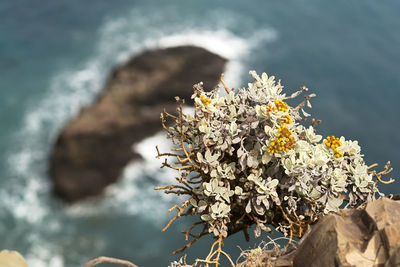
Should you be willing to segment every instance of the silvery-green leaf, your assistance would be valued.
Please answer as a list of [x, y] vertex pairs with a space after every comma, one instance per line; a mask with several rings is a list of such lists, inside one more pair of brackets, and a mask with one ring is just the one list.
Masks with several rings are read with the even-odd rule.
[[247, 166], [251, 168], [254, 168], [258, 166], [258, 162], [253, 156], [249, 155], [248, 154], [247, 161]]
[[231, 105], [228, 106], [228, 107], [230, 114], [231, 115], [235, 116], [236, 114], [236, 110], [235, 106]]
[[327, 199], [327, 194], [326, 193], [322, 195], [318, 200], [318, 202], [323, 203], [325, 203]]
[[261, 106], [257, 105], [255, 108], [256, 113], [259, 117], [260, 116], [264, 115], [263, 108]]
[[288, 192], [291, 192], [295, 190], [296, 186], [294, 183], [293, 185], [292, 185], [288, 188]]
[[203, 155], [199, 152], [197, 152], [197, 158], [200, 163], [204, 161]]
[[272, 154], [271, 154], [267, 152], [265, 152], [262, 157], [262, 163], [265, 164], [269, 163], [272, 158]]
[[254, 230], [254, 235], [256, 238], [260, 237], [261, 233], [261, 229], [259, 225], [257, 224], [256, 228]]
[[268, 183], [269, 185], [269, 187], [274, 188], [279, 184], [279, 181], [276, 179], [274, 179]]
[[292, 94], [291, 95], [289, 98], [291, 99], [295, 98], [303, 92], [300, 90]]
[[236, 137], [232, 140], [232, 144], [236, 144], [240, 142], [241, 140], [242, 139], [238, 136]]
[[223, 172], [222, 166], [220, 165], [217, 166], [217, 171], [221, 173]]
[[227, 150], [228, 146], [228, 144], [226, 141], [222, 143], [224, 144], [221, 145], [221, 150], [223, 151]]
[[307, 117], [312, 116], [310, 114], [304, 111], [304, 109], [301, 109], [302, 113], [303, 113], [304, 117]]
[[255, 176], [253, 173], [251, 174], [247, 177], [247, 180], [252, 181], [254, 181], [255, 177]]
[[234, 122], [233, 121], [230, 125], [230, 130], [231, 134], [232, 134], [236, 133], [237, 129], [238, 128], [236, 123]]
[[235, 194], [237, 195], [241, 195], [243, 193], [243, 189], [241, 187], [237, 186], [235, 188]]
[[230, 209], [230, 206], [224, 203], [221, 203], [220, 207], [221, 205], [221, 212], [222, 210], [224, 215], [225, 214], [229, 213]]
[[219, 232], [217, 228], [214, 228], [213, 231], [214, 236], [219, 236], [220, 233]]
[[310, 193], [309, 196], [314, 199], [316, 199], [320, 198], [321, 194], [319, 191], [314, 188], [313, 188]]
[[246, 168], [247, 159], [246, 161], [247, 158], [247, 155], [246, 154], [242, 155], [239, 159], [239, 163], [241, 167], [242, 170], [245, 170]]
[[266, 209], [268, 210], [270, 207], [269, 201], [267, 199], [263, 199], [262, 201]]
[[207, 207], [207, 202], [203, 200], [200, 200], [198, 203], [198, 212], [200, 213], [204, 211]]
[[338, 208], [341, 204], [342, 206], [343, 200], [343, 199], [339, 197], [336, 198], [334, 197], [330, 198], [329, 198], [328, 202], [329, 202], [334, 206]]
[[198, 206], [200, 207], [207, 206], [207, 202], [203, 200], [201, 200], [198, 202]]
[[243, 156], [245, 152], [243, 148], [241, 146], [237, 151], [237, 155], [239, 158]]
[[231, 165], [229, 164], [230, 165], [226, 165], [225, 171], [228, 172], [232, 171], [231, 170]]
[[258, 119], [257, 121], [252, 122], [251, 124], [251, 128], [253, 129], [257, 128], [257, 127], [259, 123]]
[[251, 213], [251, 205], [250, 201], [248, 201], [248, 204], [247, 204], [245, 209], [246, 213], [249, 213], [247, 214]]
[[204, 183], [204, 186], [207, 191], [212, 192], [213, 192], [213, 189], [211, 184], [209, 183]]
[[212, 179], [211, 182], [212, 187], [215, 189], [217, 188], [219, 183], [218, 179]]
[[222, 198], [228, 203], [230, 203], [230, 199], [231, 193], [230, 192], [234, 193], [232, 192], [234, 191], [231, 191], [227, 193], [222, 195]]
[[205, 152], [205, 156], [206, 162], [212, 162], [213, 160], [211, 152], [208, 150]]
[[197, 207], [197, 201], [196, 200], [192, 198], [191, 200], [190, 198], [190, 204], [195, 207]]
[[211, 158], [211, 161], [209, 162], [216, 162], [218, 159], [220, 155], [220, 152], [215, 153]]
[[219, 213], [219, 208], [218, 203], [215, 203], [215, 204], [211, 206], [211, 209], [212, 213], [216, 214]]
[[199, 206], [197, 209], [199, 213], [203, 212], [203, 210], [204, 212], [207, 207], [206, 205], [204, 206]]
[[271, 130], [273, 129], [269, 126], [267, 125], [263, 127], [265, 128], [264, 129], [265, 133], [269, 135]]
[[265, 210], [262, 206], [257, 204], [258, 203], [253, 203], [253, 208], [255, 209], [256, 213], [260, 215], [264, 215], [265, 214]]
[[202, 216], [201, 214], [201, 219], [204, 221], [208, 221], [212, 220], [211, 216], [207, 214], [203, 214]]

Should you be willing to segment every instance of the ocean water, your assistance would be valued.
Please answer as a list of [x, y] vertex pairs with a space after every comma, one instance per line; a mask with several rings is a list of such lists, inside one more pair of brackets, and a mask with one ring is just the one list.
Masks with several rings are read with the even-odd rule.
[[[195, 1], [180, 0], [166, 1], [158, 0], [136, 1], [121, 0], [109, 1], [105, 0], [89, 1], [67, 0], [34, 2], [26, 0], [2, 0], [0, 6], [0, 249], [14, 249], [20, 251], [27, 259], [31, 267], [68, 267], [79, 266], [90, 259], [102, 255], [125, 258], [143, 267], [164, 266], [180, 257], [170, 253], [185, 243], [179, 232], [192, 223], [190, 219], [180, 221], [164, 233], [159, 232], [172, 215], [166, 210], [178, 200], [152, 190], [154, 186], [171, 183], [174, 173], [160, 170], [152, 147], [156, 144], [169, 148], [161, 133], [148, 139], [137, 145], [146, 161], [128, 165], [120, 182], [110, 187], [103, 198], [68, 207], [51, 196], [47, 173], [49, 151], [61, 127], [78, 113], [81, 106], [90, 104], [101, 90], [111, 68], [145, 49], [186, 44], [196, 44], [227, 57], [226, 79], [229, 86], [245, 86], [249, 81], [248, 70], [264, 71], [281, 79], [289, 94], [304, 84], [317, 95], [313, 102], [312, 115], [324, 122], [317, 129], [324, 135], [333, 134], [359, 140], [367, 163], [379, 162], [382, 166], [389, 159], [395, 169], [392, 176], [400, 181], [400, 158], [397, 150], [400, 146], [400, 105], [400, 49], [400, 2], [396, 0], [375, 1], [341, 0], [335, 1], [307, 0], [269, 1], [262, 0], [246, 1], [211, 0]], [[247, 244], [240, 233], [224, 242], [234, 258], [240, 254], [237, 244], [246, 249], [261, 241], [253, 239]], [[190, 249], [191, 258], [201, 257], [207, 254], [209, 239], [204, 239]], [[400, 187], [398, 183], [380, 188], [386, 193], [400, 193]]]

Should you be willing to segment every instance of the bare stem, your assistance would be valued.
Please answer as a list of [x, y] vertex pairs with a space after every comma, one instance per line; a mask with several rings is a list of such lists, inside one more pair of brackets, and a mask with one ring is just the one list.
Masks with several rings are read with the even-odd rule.
[[224, 74], [222, 73], [220, 77], [220, 80], [227, 94], [231, 93], [230, 92], [229, 88], [227, 87], [223, 79]]
[[162, 232], [163, 232], [168, 229], [173, 222], [178, 218], [181, 217], [182, 214], [186, 208], [189, 204], [190, 199], [186, 201], [185, 201], [181, 207], [180, 207], [177, 205], [173, 206], [170, 210], [169, 208], [169, 212], [174, 211], [172, 210], [177, 209], [178, 211], [177, 215], [169, 221], [169, 223], [163, 228]]
[[83, 267], [90, 267], [103, 263], [107, 263], [116, 264], [129, 267], [138, 267], [138, 266], [128, 261], [109, 257], [101, 256], [99, 257], [94, 259], [86, 263]]

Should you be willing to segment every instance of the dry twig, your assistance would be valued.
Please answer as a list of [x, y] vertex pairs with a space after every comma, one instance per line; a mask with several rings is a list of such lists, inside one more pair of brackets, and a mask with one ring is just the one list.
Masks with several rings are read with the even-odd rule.
[[379, 180], [380, 183], [385, 184], [390, 184], [395, 182], [395, 180], [391, 178], [390, 177], [388, 181], [382, 180], [382, 178], [381, 177], [390, 173], [393, 169], [392, 167], [391, 169], [391, 164], [389, 160], [385, 165], [384, 168], [384, 170], [378, 173], [374, 170], [370, 171], [370, 169], [371, 169], [378, 166], [377, 162], [369, 166], [368, 167], [367, 169], [369, 174], [371, 174], [377, 178], [376, 184]]
[[86, 263], [83, 267], [90, 267], [103, 263], [107, 263], [116, 264], [129, 267], [138, 267], [138, 266], [128, 261], [110, 257], [101, 256], [99, 257], [94, 259]]

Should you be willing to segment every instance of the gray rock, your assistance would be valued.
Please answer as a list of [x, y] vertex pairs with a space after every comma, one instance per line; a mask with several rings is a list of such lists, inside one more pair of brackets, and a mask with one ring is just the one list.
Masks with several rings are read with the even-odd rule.
[[237, 267], [267, 267], [271, 266], [278, 267], [348, 267], [352, 266], [359, 267], [391, 267], [400, 266], [400, 201], [386, 198], [382, 198], [368, 203], [364, 209], [355, 209], [343, 210], [336, 214], [330, 214], [321, 219], [300, 241], [295, 247], [267, 248], [255, 256], [248, 257]]
[[344, 266], [400, 266], [400, 201], [391, 200], [387, 198], [381, 198], [381, 199], [368, 203], [365, 209], [361, 210], [346, 210], [339, 213], [341, 214], [332, 214], [328, 215], [315, 225], [310, 233], [304, 237], [295, 254], [293, 262], [293, 266]]

